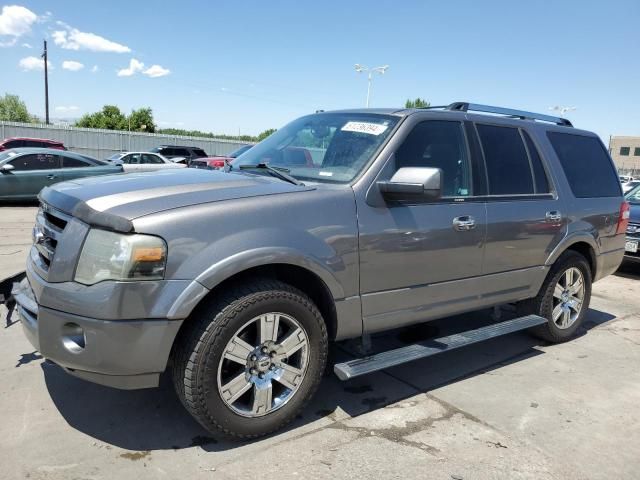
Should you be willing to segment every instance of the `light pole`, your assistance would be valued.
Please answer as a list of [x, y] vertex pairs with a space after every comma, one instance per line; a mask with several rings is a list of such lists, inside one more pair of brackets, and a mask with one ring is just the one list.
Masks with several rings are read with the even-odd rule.
[[355, 68], [356, 72], [360, 73], [364, 72], [368, 72], [368, 85], [367, 92], [366, 107], [369, 108], [370, 95], [372, 79], [373, 73], [384, 74], [389, 67], [389, 65], [387, 65], [371, 68], [371, 69], [366, 66], [359, 64], [355, 64]]
[[557, 106], [549, 107], [549, 110], [554, 111], [559, 113], [560, 117], [564, 118], [564, 116], [567, 112], [576, 110], [576, 107], [562, 106], [561, 106], [555, 105]]

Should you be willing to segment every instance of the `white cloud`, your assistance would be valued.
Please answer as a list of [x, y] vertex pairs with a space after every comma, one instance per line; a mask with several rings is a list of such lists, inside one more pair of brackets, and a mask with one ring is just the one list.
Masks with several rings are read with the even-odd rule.
[[36, 22], [38, 18], [36, 14], [25, 7], [14, 5], [9, 6], [3, 6], [0, 16], [0, 35], [6, 35], [16, 37], [16, 38], [30, 32], [32, 24]]
[[[19, 62], [19, 67], [25, 71], [40, 70], [44, 70], [44, 60], [41, 58], [33, 56], [22, 58]], [[52, 69], [51, 61], [47, 63], [48, 69]]]
[[81, 62], [65, 60], [62, 64], [62, 68], [66, 70], [74, 71], [78, 71], [84, 68], [84, 66]]
[[129, 67], [117, 71], [117, 76], [131, 76], [144, 69], [144, 63], [141, 62], [134, 58], [132, 58], [129, 63]]
[[74, 112], [79, 110], [79, 106], [70, 105], [72, 106], [57, 106], [55, 107], [55, 111], [62, 113], [69, 113]]
[[163, 66], [157, 65], [153, 65], [142, 73], [152, 78], [155, 78], [165, 76], [170, 74], [171, 72], [170, 70], [162, 67]]
[[84, 32], [58, 21], [57, 24], [63, 27], [63, 30], [56, 30], [51, 34], [56, 45], [64, 49], [75, 50], [87, 50], [97, 52], [104, 52], [127, 53], [131, 51], [129, 47], [112, 41], [93, 33], [88, 32]]
[[34, 47], [28, 43], [23, 43], [21, 46], [25, 48], [31, 49]]
[[94, 65], [91, 70], [92, 73], [95, 73], [99, 71], [99, 67], [96, 65]]
[[17, 44], [17, 37], [14, 37], [10, 39], [5, 41], [0, 41], [0, 47], [11, 47]]

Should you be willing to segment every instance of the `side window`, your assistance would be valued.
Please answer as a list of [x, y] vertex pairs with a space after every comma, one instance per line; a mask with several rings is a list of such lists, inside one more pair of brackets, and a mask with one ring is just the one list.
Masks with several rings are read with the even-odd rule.
[[181, 148], [177, 148], [173, 150], [175, 151], [174, 155], [181, 157], [190, 157], [191, 155], [191, 153], [186, 149]]
[[544, 168], [542, 162], [539, 152], [527, 132], [523, 130], [522, 133], [525, 139], [531, 163], [534, 179], [535, 193], [539, 194], [550, 193], [548, 178]]
[[14, 166], [16, 171], [43, 170], [59, 168], [58, 156], [49, 154], [27, 154], [8, 162]]
[[456, 197], [472, 195], [471, 178], [471, 169], [461, 123], [452, 121], [425, 121], [415, 126], [404, 141], [395, 154], [396, 168], [411, 167], [430, 167], [442, 169], [443, 197]]
[[129, 162], [127, 163], [134, 164], [138, 164], [142, 163], [141, 160], [141, 154], [137, 153], [133, 154], [131, 154], [128, 156]]
[[175, 156], [176, 154], [175, 149], [171, 148], [163, 148], [161, 152], [161, 154], [165, 155], [166, 156]]
[[62, 161], [62, 168], [71, 168], [86, 167], [91, 166], [91, 164], [82, 160], [73, 157], [69, 157], [60, 155], [60, 157]]
[[142, 157], [142, 162], [140, 163], [149, 164], [159, 164], [163, 163], [161, 159], [155, 155], [151, 154], [143, 154]]
[[487, 172], [490, 195], [534, 194], [534, 185], [531, 168], [527, 154], [519, 129], [511, 127], [477, 124], [477, 129], [484, 154]]
[[572, 191], [577, 198], [604, 197], [614, 197], [621, 196], [620, 183], [616, 172], [604, 147], [599, 139], [595, 137], [548, 131], [547, 135], [559, 159]]
[[207, 155], [204, 150], [198, 148], [194, 148], [193, 151], [195, 155], [195, 156], [200, 157], [206, 157]]

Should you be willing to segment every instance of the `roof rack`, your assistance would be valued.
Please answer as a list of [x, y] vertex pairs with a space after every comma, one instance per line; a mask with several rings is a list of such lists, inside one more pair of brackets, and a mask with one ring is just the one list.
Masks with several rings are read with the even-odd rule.
[[498, 114], [525, 120], [537, 120], [556, 124], [557, 125], [572, 127], [572, 123], [568, 120], [564, 118], [530, 112], [500, 107], [476, 104], [465, 102], [455, 102], [443, 107], [431, 107], [434, 108], [443, 108], [446, 110], [466, 112], [471, 111]]

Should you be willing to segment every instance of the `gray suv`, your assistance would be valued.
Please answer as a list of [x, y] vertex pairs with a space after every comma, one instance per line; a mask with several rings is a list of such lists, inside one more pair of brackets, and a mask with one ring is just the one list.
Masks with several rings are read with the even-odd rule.
[[329, 342], [348, 339], [501, 304], [516, 303], [520, 316], [502, 323], [337, 364], [333, 368], [342, 380], [523, 328], [550, 342], [570, 340], [580, 326], [589, 304], [592, 283], [615, 271], [623, 258], [628, 211], [612, 161], [597, 135], [573, 128], [567, 120], [520, 111], [458, 102], [446, 107], [423, 109], [372, 109], [321, 112], [294, 120], [220, 171], [187, 169], [179, 171], [123, 174], [62, 183], [43, 189], [25, 279], [14, 291], [25, 334], [43, 356], [79, 378], [126, 390], [158, 386], [160, 374], [168, 369], [184, 406], [209, 431], [250, 439], [277, 430], [292, 420], [314, 394], [326, 367]]

